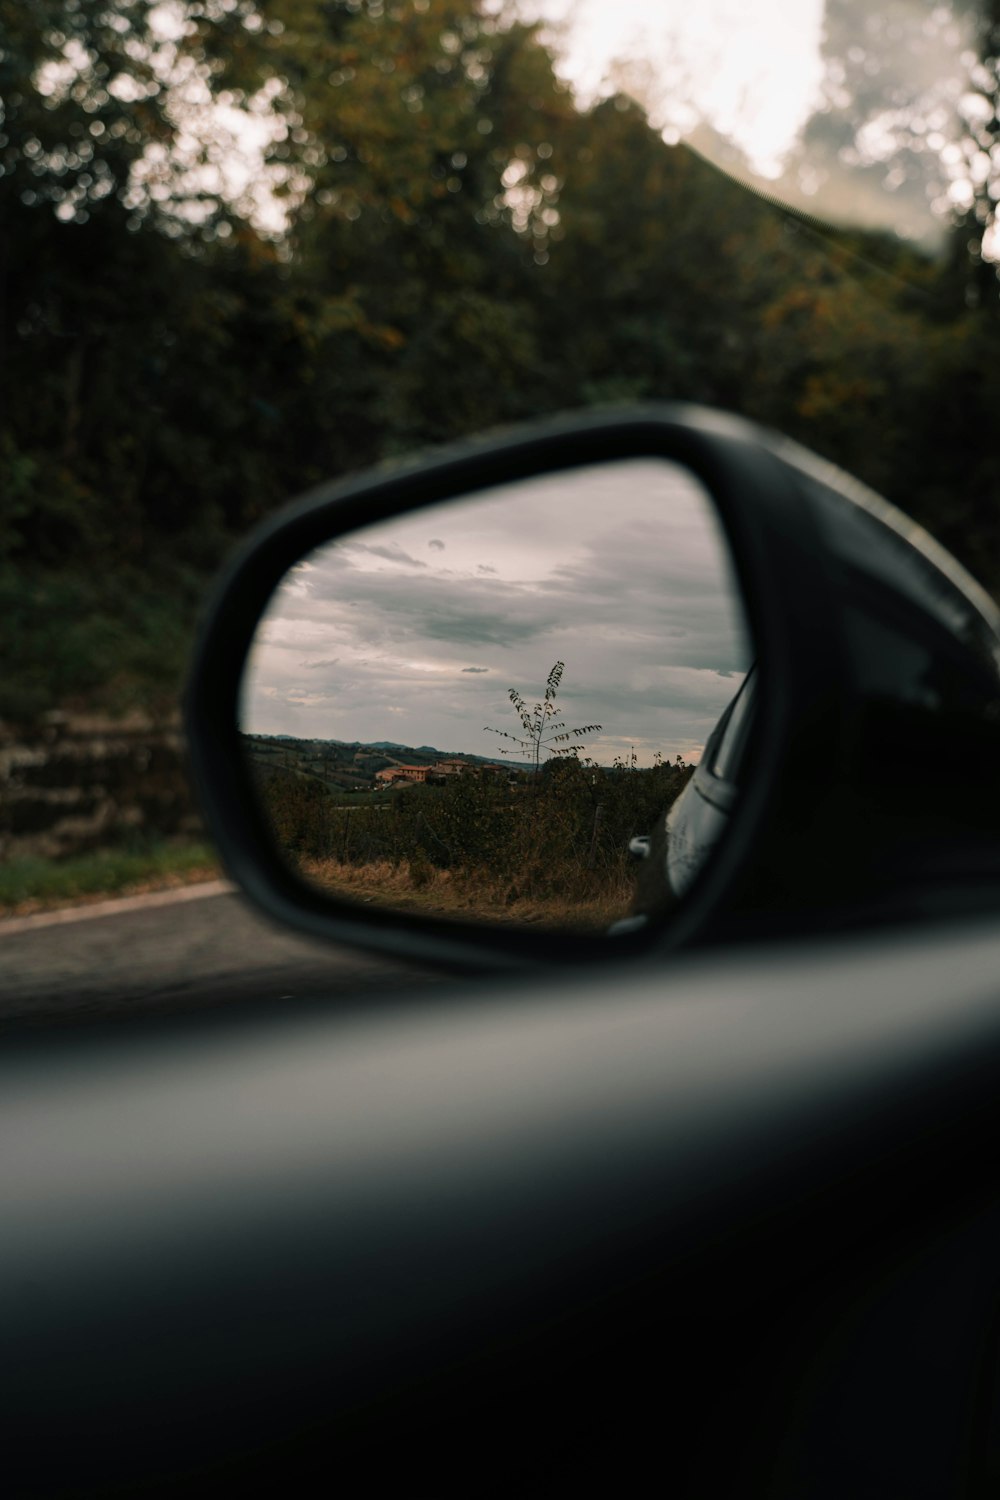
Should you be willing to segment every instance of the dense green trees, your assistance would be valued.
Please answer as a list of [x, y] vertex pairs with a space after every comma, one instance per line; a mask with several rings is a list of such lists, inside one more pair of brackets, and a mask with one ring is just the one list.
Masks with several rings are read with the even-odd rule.
[[[179, 0], [151, 8], [141, 0], [0, 0], [0, 492], [0, 716], [29, 718], [60, 702], [172, 705], [201, 587], [232, 539], [296, 489], [426, 443], [567, 406], [632, 398], [683, 398], [721, 404], [786, 430], [876, 485], [939, 533], [994, 590], [1000, 589], [999, 462], [991, 439], [998, 367], [997, 295], [966, 296], [964, 250], [939, 265], [894, 240], [825, 232], [760, 200], [682, 148], [666, 145], [634, 102], [621, 96], [581, 110], [559, 82], [538, 33], [477, 0]], [[269, 144], [248, 183], [226, 182], [228, 161], [254, 127]]]

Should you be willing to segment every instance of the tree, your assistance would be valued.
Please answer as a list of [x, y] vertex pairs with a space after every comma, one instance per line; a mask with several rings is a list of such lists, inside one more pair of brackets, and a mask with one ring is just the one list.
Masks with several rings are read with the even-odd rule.
[[533, 773], [537, 778], [544, 756], [577, 756], [585, 745], [569, 743], [577, 737], [600, 732], [602, 725], [594, 724], [566, 730], [565, 721], [556, 719], [557, 712], [556, 701], [565, 667], [563, 661], [557, 661], [549, 673], [543, 698], [530, 708], [516, 689], [510, 688], [508, 695], [522, 726], [523, 734], [518, 735], [487, 727], [484, 732], [491, 732], [513, 742], [514, 749], [503, 748], [501, 753], [507, 755], [526, 755], [531, 762]]
[[427, 4], [321, 4], [316, 0], [285, 0], [268, 8], [281, 29], [256, 38], [258, 72], [243, 85], [262, 88], [268, 76], [284, 79], [290, 138], [273, 142], [270, 155], [282, 164], [297, 160], [306, 186], [294, 207], [287, 249], [292, 261], [284, 303], [289, 323], [302, 331], [307, 372], [300, 384], [301, 424], [311, 429], [312, 482], [427, 442], [441, 441], [558, 404], [557, 389], [545, 383], [545, 355], [537, 335], [538, 264], [549, 235], [555, 177], [551, 159], [559, 122], [574, 108], [533, 28], [505, 22], [480, 0], [427, 0]]

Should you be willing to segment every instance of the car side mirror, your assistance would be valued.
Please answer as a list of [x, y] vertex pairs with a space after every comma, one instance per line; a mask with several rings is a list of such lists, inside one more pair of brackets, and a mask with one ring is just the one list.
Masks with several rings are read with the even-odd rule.
[[693, 408], [641, 409], [543, 424], [318, 489], [263, 525], [242, 549], [218, 587], [203, 629], [188, 693], [187, 717], [193, 764], [209, 827], [232, 874], [269, 913], [312, 933], [446, 964], [596, 958], [744, 932], [808, 903], [827, 908], [842, 871], [836, 858], [844, 817], [860, 700], [841, 555], [859, 525], [870, 554], [887, 553], [879, 587], [890, 593], [902, 555], [949, 579], [985, 632], [992, 628], [969, 580], [956, 578], [898, 516], [840, 476], [748, 424]]

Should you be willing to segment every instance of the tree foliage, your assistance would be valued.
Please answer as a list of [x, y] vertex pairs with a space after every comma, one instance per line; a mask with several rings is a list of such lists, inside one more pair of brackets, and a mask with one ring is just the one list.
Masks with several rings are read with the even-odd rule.
[[[201, 589], [234, 537], [297, 490], [417, 447], [556, 409], [629, 399], [683, 398], [728, 407], [782, 429], [856, 472], [938, 533], [994, 591], [1000, 588], [1000, 474], [992, 437], [999, 360], [995, 278], [981, 253], [994, 191], [956, 218], [953, 256], [940, 264], [891, 237], [826, 232], [753, 196], [684, 148], [668, 145], [624, 94], [584, 109], [568, 94], [538, 33], [480, 0], [175, 0], [153, 8], [141, 0], [0, 0], [0, 494], [0, 716], [33, 717], [60, 703], [173, 705]], [[869, 107], [864, 57], [851, 57], [843, 0], [829, 10], [828, 56], [843, 52], [852, 71], [840, 117], [832, 97], [822, 127], [854, 140]], [[255, 120], [262, 155], [252, 180], [226, 187], [227, 151]], [[984, 28], [974, 71], [983, 99], [996, 97], [996, 28]], [[987, 154], [996, 128], [980, 109], [978, 155]], [[970, 237], [979, 292], [968, 296]], [[865, 33], [869, 61], [882, 43]]]
[[582, 743], [571, 743], [579, 737], [600, 732], [602, 725], [594, 724], [568, 729], [565, 720], [559, 719], [556, 702], [565, 668], [564, 662], [558, 660], [551, 669], [546, 682], [543, 698], [530, 707], [517, 689], [510, 688], [508, 696], [521, 725], [521, 735], [487, 727], [484, 732], [490, 732], [512, 742], [512, 748], [502, 748], [501, 753], [527, 756], [536, 777], [549, 756], [578, 756], [585, 748]]

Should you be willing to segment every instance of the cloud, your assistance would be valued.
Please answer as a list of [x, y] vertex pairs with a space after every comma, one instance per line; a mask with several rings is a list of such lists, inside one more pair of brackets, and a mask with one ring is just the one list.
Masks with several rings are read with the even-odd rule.
[[[609, 762], [623, 744], [642, 745], [643, 755], [702, 745], [752, 658], [735, 582], [712, 505], [680, 471], [650, 462], [643, 465], [609, 465], [507, 487], [467, 502], [383, 522], [313, 553], [277, 593], [258, 633], [243, 693], [247, 728], [282, 733], [282, 705], [300, 705], [290, 732], [307, 734], [305, 703], [313, 697], [317, 737], [431, 744], [446, 750], [492, 753], [482, 724], [504, 724], [511, 711], [505, 690], [513, 685], [531, 704], [542, 697], [547, 673], [557, 659], [567, 663], [559, 698], [560, 717], [572, 724], [602, 723], [605, 733], [590, 742], [598, 759]], [[447, 550], [437, 531], [448, 524], [447, 558], [418, 562], [419, 554]], [[470, 654], [490, 654], [493, 666], [467, 665]]]
[[426, 563], [412, 556], [396, 544], [380, 545], [374, 545], [357, 542], [352, 540], [345, 544], [346, 549], [351, 552], [359, 552], [393, 562], [423, 569], [427, 567]]

